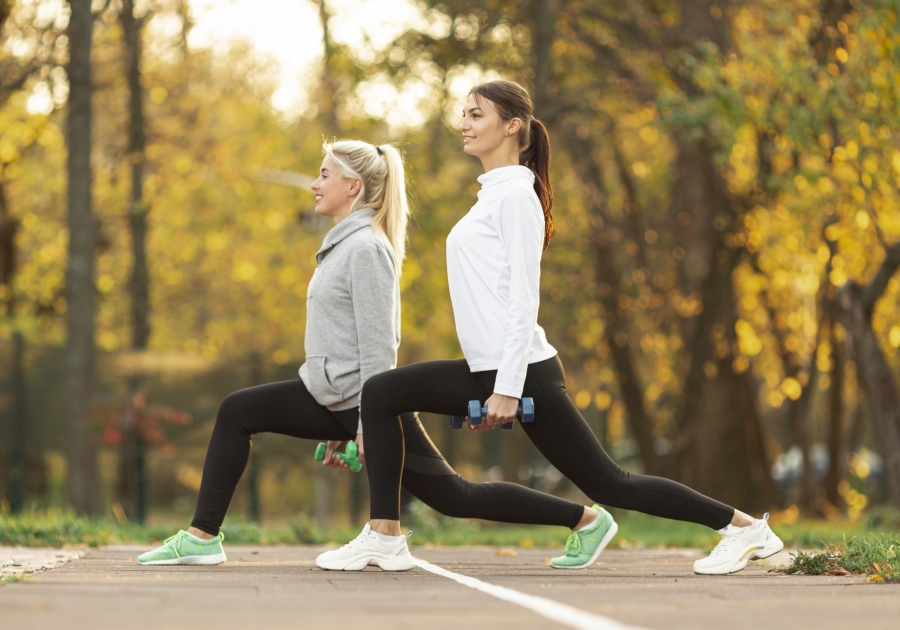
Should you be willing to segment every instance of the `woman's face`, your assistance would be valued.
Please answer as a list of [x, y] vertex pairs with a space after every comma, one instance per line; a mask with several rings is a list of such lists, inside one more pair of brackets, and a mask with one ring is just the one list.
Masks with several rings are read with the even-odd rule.
[[515, 132], [520, 127], [520, 122], [517, 118], [510, 121], [503, 121], [490, 100], [483, 98], [476, 99], [474, 94], [470, 94], [464, 106], [462, 122], [459, 126], [464, 142], [464, 151], [468, 154], [481, 157], [497, 151], [505, 141], [515, 141]]
[[315, 203], [315, 211], [318, 215], [333, 217], [337, 223], [348, 215], [354, 200], [359, 193], [361, 183], [359, 179], [348, 179], [343, 177], [331, 158], [326, 156], [321, 165], [319, 177], [310, 185], [316, 196]]

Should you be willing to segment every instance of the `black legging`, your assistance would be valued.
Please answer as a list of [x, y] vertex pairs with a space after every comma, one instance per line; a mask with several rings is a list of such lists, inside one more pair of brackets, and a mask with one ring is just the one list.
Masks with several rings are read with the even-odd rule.
[[[358, 408], [333, 413], [317, 403], [301, 381], [297, 379], [249, 388], [228, 395], [220, 405], [206, 458], [196, 511], [191, 525], [211, 535], [218, 533], [249, 458], [253, 434], [268, 432], [315, 440], [351, 440], [355, 438], [359, 412]], [[515, 484], [498, 482], [472, 484], [452, 469], [432, 442], [414, 413], [403, 413], [401, 420], [403, 428], [400, 436], [399, 451], [402, 460], [405, 440], [406, 463], [402, 471], [402, 484], [411, 494], [442, 514], [463, 518], [478, 518], [509, 523], [542, 524], [575, 527], [583, 515], [583, 506]], [[371, 450], [366, 441], [365, 451], [367, 462]], [[400, 468], [395, 481], [400, 482]]]
[[[534, 398], [535, 421], [520, 425], [541, 453], [564, 475], [595, 502], [672, 519], [694, 522], [719, 530], [731, 522], [733, 509], [698, 493], [683, 485], [663, 478], [631, 474], [624, 471], [608, 456], [566, 393], [564, 372], [558, 356], [529, 366], [522, 396]], [[364, 427], [367, 471], [370, 485], [371, 519], [399, 520], [399, 487], [404, 458], [403, 444], [406, 433], [406, 424], [397, 415], [413, 410], [448, 415], [464, 415], [469, 400], [479, 399], [482, 403], [493, 393], [496, 370], [471, 373], [465, 360], [419, 363], [384, 372], [365, 382], [362, 398], [362, 419]]]

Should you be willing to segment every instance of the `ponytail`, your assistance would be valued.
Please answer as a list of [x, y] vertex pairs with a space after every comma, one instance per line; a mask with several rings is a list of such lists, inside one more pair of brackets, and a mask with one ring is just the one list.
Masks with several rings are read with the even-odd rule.
[[517, 133], [520, 150], [520, 164], [529, 168], [535, 176], [534, 189], [541, 204], [545, 220], [544, 249], [546, 249], [555, 231], [555, 224], [552, 214], [553, 194], [550, 181], [551, 152], [548, 132], [544, 124], [533, 116], [533, 104], [526, 90], [517, 83], [499, 80], [480, 84], [470, 90], [470, 95], [487, 99], [492, 102], [501, 119], [506, 122], [518, 117], [522, 122], [521, 130]]
[[392, 145], [388, 144], [377, 147], [365, 142], [356, 140], [343, 140], [324, 144], [323, 152], [334, 161], [343, 177], [350, 179], [360, 178], [362, 187], [350, 212], [366, 207], [377, 211], [372, 220], [372, 227], [375, 234], [385, 240], [392, 250], [399, 276], [405, 256], [406, 237], [409, 209], [406, 194], [405, 170], [401, 153]]
[[394, 253], [395, 258], [399, 271], [405, 258], [406, 236], [409, 210], [406, 192], [405, 170], [401, 154], [394, 146], [389, 144], [377, 147], [382, 154], [387, 168], [384, 183], [384, 192], [381, 208], [372, 221], [373, 230], [388, 241]]
[[536, 118], [532, 118], [530, 125], [529, 142], [527, 147], [520, 155], [520, 164], [527, 167], [533, 172], [535, 177], [534, 188], [543, 210], [545, 221], [544, 249], [546, 249], [555, 231], [555, 224], [552, 214], [552, 206], [554, 198], [549, 176], [551, 161], [551, 152], [548, 132], [544, 124]]

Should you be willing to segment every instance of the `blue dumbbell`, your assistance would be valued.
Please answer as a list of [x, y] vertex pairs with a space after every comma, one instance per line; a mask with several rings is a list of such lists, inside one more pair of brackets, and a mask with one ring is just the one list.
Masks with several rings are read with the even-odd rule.
[[[470, 425], [480, 425], [483, 418], [487, 416], [488, 412], [488, 407], [482, 407], [480, 401], [476, 400], [471, 400], [469, 404], [468, 416]], [[533, 399], [529, 397], [521, 400], [518, 407], [517, 416], [521, 422], [532, 422], [534, 419], [534, 406]], [[450, 423], [452, 429], [461, 429], [465, 421], [465, 416], [451, 416]], [[503, 430], [511, 430], [514, 425], [514, 421], [500, 425]]]

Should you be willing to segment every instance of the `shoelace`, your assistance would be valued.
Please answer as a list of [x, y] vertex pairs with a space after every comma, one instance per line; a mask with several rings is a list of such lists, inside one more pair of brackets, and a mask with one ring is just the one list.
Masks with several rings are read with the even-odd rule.
[[565, 552], [567, 556], [576, 556], [580, 553], [582, 548], [581, 535], [578, 531], [573, 531], [567, 540], [565, 548]]
[[178, 533], [168, 538], [163, 543], [167, 545], [170, 543], [174, 542], [171, 547], [175, 554], [178, 559], [182, 557], [180, 546], [186, 532], [180, 531]]
[[713, 550], [710, 555], [715, 556], [721, 555], [727, 552], [737, 545], [739, 533], [733, 534], [726, 534]]
[[357, 537], [350, 541], [341, 548], [355, 549], [364, 544], [365, 538], [365, 533], [360, 533]]

